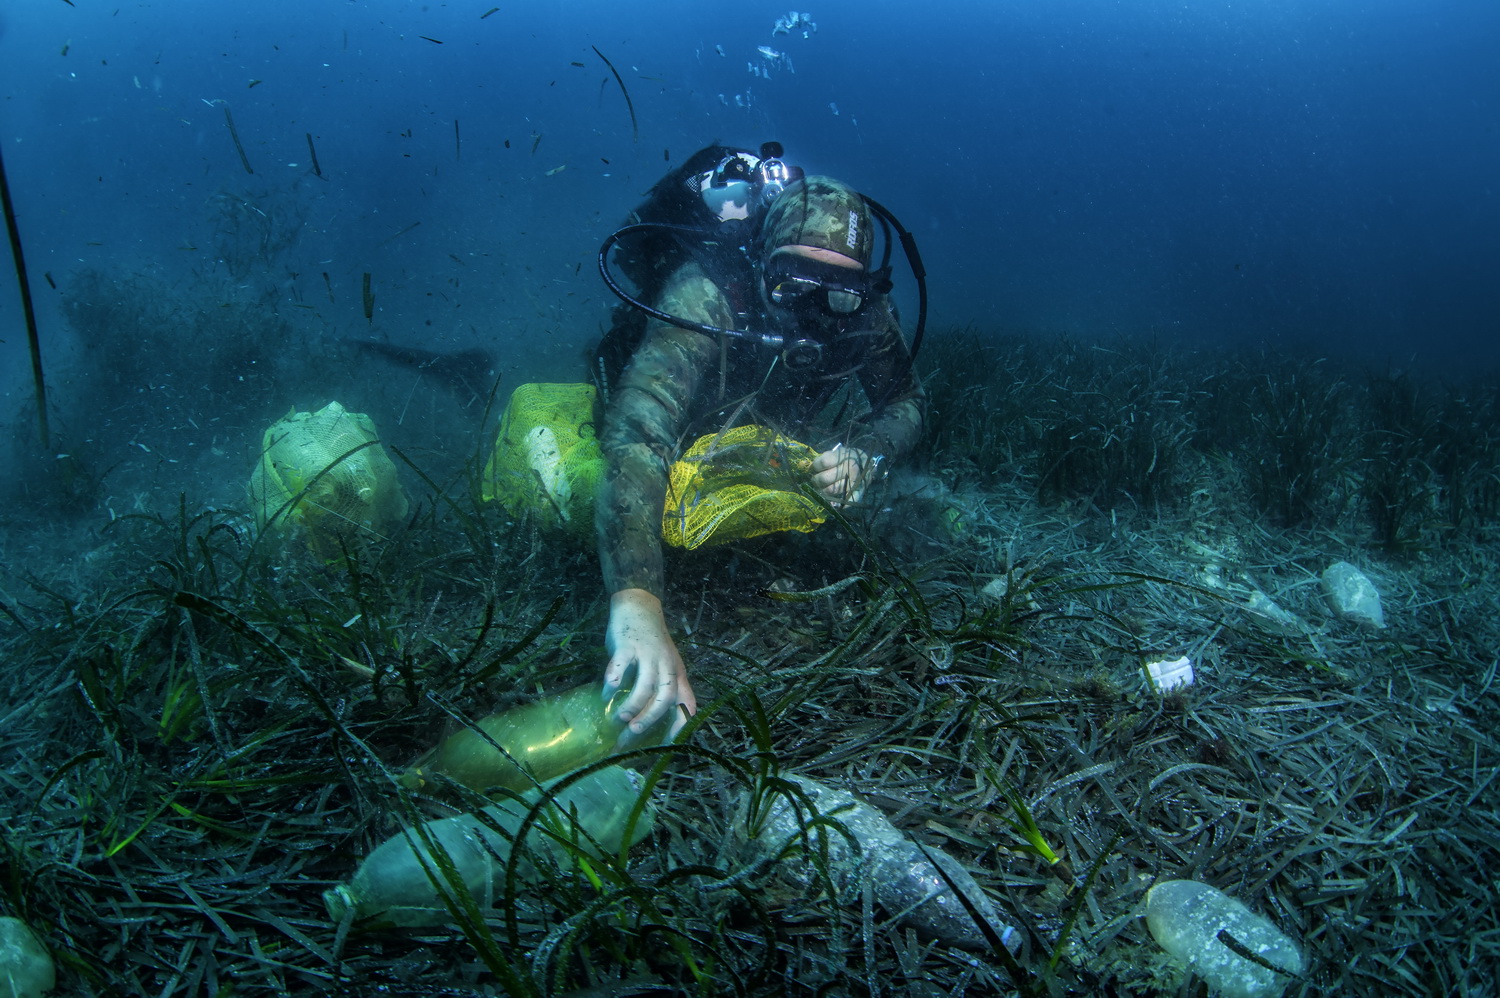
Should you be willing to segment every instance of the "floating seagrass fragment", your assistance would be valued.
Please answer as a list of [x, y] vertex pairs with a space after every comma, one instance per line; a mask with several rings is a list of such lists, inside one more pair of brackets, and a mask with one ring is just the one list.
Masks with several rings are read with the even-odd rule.
[[316, 176], [322, 177], [322, 173], [311, 134], [311, 132], [305, 133], [310, 155], [312, 165]]
[[226, 120], [226, 124], [243, 166], [247, 173], [253, 175], [254, 171], [249, 162], [237, 133], [230, 110], [226, 103], [222, 107]]
[[638, 124], [631, 99], [618, 72], [608, 58], [595, 46], [590, 46], [609, 69], [618, 83], [625, 100], [632, 125], [633, 141], [638, 141]]

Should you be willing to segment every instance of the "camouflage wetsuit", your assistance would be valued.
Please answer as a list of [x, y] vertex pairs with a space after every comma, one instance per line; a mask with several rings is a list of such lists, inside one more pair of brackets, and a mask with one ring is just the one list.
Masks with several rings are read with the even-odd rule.
[[[661, 597], [664, 587], [661, 529], [670, 465], [699, 435], [753, 422], [770, 425], [823, 451], [838, 441], [889, 461], [911, 451], [921, 435], [926, 400], [916, 376], [907, 368], [908, 351], [888, 300], [883, 295], [869, 302], [849, 328], [826, 340], [823, 362], [810, 372], [793, 373], [772, 349], [738, 339], [685, 330], [654, 319], [611, 395], [600, 438], [607, 466], [595, 514], [599, 551], [608, 593], [637, 587]], [[668, 278], [655, 304], [664, 312], [721, 328], [736, 328], [736, 319], [725, 293], [696, 263], [684, 264]], [[835, 416], [832, 428], [811, 424], [821, 412], [846, 405], [860, 416]], [[846, 403], [855, 380], [864, 391], [865, 405]], [[883, 403], [878, 413], [867, 412], [870, 401]]]

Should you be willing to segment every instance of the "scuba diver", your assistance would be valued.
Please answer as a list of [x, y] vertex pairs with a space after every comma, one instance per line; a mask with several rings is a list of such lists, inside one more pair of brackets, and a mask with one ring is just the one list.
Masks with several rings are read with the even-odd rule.
[[[730, 147], [708, 146], [662, 180], [600, 250], [599, 264], [606, 283], [623, 302], [596, 356], [603, 407], [600, 441], [605, 463], [596, 509], [596, 540], [610, 605], [606, 637], [605, 697], [615, 694], [633, 671], [632, 692], [618, 713], [637, 736], [671, 711], [673, 736], [696, 709], [694, 693], [665, 619], [662, 521], [670, 470], [686, 440], [745, 423], [766, 423], [814, 444], [809, 483], [832, 505], [856, 504], [888, 463], [912, 451], [923, 430], [925, 396], [912, 366], [924, 323], [926, 299], [921, 263], [911, 236], [886, 209], [840, 182], [785, 165], [779, 143], [765, 143], [758, 154]], [[891, 291], [891, 227], [895, 227], [918, 286], [921, 307], [910, 351], [887, 293]], [[632, 295], [611, 270], [611, 250], [617, 267], [639, 290]], [[883, 258], [875, 265], [876, 221], [883, 230]], [[813, 421], [843, 399], [831, 424]], [[865, 402], [850, 397], [856, 383]]]

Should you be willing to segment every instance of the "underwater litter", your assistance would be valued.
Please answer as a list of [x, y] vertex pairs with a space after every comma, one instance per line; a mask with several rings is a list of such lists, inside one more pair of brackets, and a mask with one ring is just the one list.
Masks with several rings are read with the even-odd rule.
[[[1357, 374], [1288, 408], [1253, 364], [1123, 349], [1107, 357], [1051, 341], [1006, 343], [980, 364], [955, 334], [933, 340], [934, 440], [891, 524], [871, 509], [841, 511], [813, 534], [737, 543], [731, 574], [723, 552], [690, 551], [671, 597], [706, 703], [719, 703], [684, 745], [633, 747], [625, 754], [656, 817], [633, 846], [573, 831], [566, 811], [539, 809], [523, 839], [530, 867], [484, 911], [444, 908], [446, 923], [392, 929], [331, 918], [322, 895], [355, 875], [362, 856], [423, 823], [499, 805], [456, 781], [406, 788], [399, 777], [448, 733], [594, 680], [601, 623], [588, 554], [560, 549], [477, 495], [486, 453], [467, 478], [443, 485], [391, 452], [411, 509], [380, 541], [323, 563], [256, 544], [245, 514], [184, 503], [110, 525], [112, 546], [90, 561], [72, 558], [62, 526], [47, 526], [53, 557], [28, 575], [0, 569], [0, 643], [8, 770], [5, 913], [23, 919], [52, 956], [65, 993], [191, 995], [259, 987], [292, 994], [409, 988], [548, 994], [627, 984], [701, 992], [817, 987], [864, 993], [1170, 993], [1209, 973], [1159, 947], [1147, 921], [1169, 882], [1189, 880], [1235, 900], [1297, 944], [1304, 966], [1269, 972], [1285, 993], [1485, 993], [1493, 961], [1495, 830], [1497, 749], [1489, 556], [1498, 506], [1465, 461], [1404, 464], [1408, 500], [1320, 455], [1365, 448], [1391, 462], [1463, 448], [1476, 468], [1492, 455], [1494, 390], [1430, 397], [1435, 412], [1476, 412], [1449, 443], [1438, 419], [1403, 430], [1427, 442], [1398, 451]], [[1021, 943], [1018, 950], [953, 948], [900, 920], [900, 901], [849, 888], [820, 857], [855, 831], [801, 781], [849, 795], [914, 844], [950, 855]], [[738, 852], [747, 792], [811, 821], [807, 842], [789, 825], [784, 874]], [[1340, 612], [1323, 574], [1342, 560], [1380, 593], [1382, 629]], [[1196, 683], [1157, 692], [1144, 665], [1190, 659]], [[1321, 467], [1293, 503], [1277, 487], [1295, 460]], [[1258, 938], [1244, 928], [1215, 942], [1243, 965]], [[430, 847], [422, 853], [452, 901], [460, 898]], [[515, 824], [524, 788], [492, 825]], [[1370, 437], [1329, 437], [1366, 420]], [[417, 856], [420, 836], [391, 848]]]

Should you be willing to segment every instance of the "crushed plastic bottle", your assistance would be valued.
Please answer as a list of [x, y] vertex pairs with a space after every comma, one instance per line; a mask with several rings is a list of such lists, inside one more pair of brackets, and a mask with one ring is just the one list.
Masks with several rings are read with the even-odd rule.
[[1341, 619], [1381, 631], [1386, 625], [1379, 591], [1371, 580], [1351, 563], [1340, 561], [1328, 567], [1321, 575], [1321, 587], [1325, 598], [1333, 612]]
[[39, 998], [55, 986], [55, 971], [52, 958], [45, 947], [25, 922], [13, 917], [0, 917], [0, 998]]
[[747, 806], [742, 806], [738, 831], [756, 859], [776, 861], [781, 874], [810, 887], [817, 880], [816, 868], [808, 856], [826, 848], [827, 866], [837, 901], [857, 905], [866, 883], [873, 888], [875, 900], [903, 924], [951, 945], [987, 951], [991, 944], [949, 884], [950, 879], [1012, 954], [1020, 949], [1020, 933], [1003, 921], [981, 888], [956, 860], [934, 847], [921, 848], [887, 820], [882, 813], [847, 792], [801, 776], [785, 776], [799, 787], [819, 816], [839, 821], [858, 843], [857, 852], [842, 833], [822, 823], [807, 827], [814, 818], [788, 795], [776, 795], [752, 828], [748, 824]]
[[1151, 934], [1166, 951], [1200, 977], [1223, 998], [1277, 998], [1304, 969], [1303, 958], [1295, 943], [1266, 919], [1251, 912], [1242, 902], [1212, 887], [1189, 879], [1159, 882], [1146, 895], [1146, 919]]
[[[431, 926], [451, 923], [452, 917], [444, 900], [463, 896], [439, 868], [436, 855], [438, 848], [448, 855], [465, 889], [482, 912], [492, 906], [502, 889], [515, 834], [541, 794], [534, 788], [520, 800], [506, 799], [475, 814], [461, 814], [426, 822], [417, 829], [404, 829], [378, 846], [363, 861], [348, 882], [329, 889], [323, 896], [329, 915], [337, 923], [351, 910], [358, 919], [379, 916], [398, 926]], [[640, 775], [615, 765], [584, 776], [561, 790], [526, 834], [526, 854], [517, 861], [518, 877], [535, 881], [540, 871], [533, 857], [544, 855], [565, 869], [571, 866], [574, 848], [596, 858], [618, 852], [643, 785]], [[648, 801], [630, 832], [629, 846], [633, 846], [652, 831], [655, 811]]]
[[[411, 789], [420, 789], [431, 774], [440, 773], [478, 792], [500, 787], [517, 792], [600, 760], [615, 751], [626, 724], [618, 720], [617, 713], [630, 691], [621, 689], [607, 704], [601, 701], [599, 683], [583, 685], [546, 699], [487, 716], [470, 727], [455, 732], [403, 774], [402, 783]], [[669, 714], [641, 735], [636, 742], [645, 745], [661, 741], [672, 721]]]

